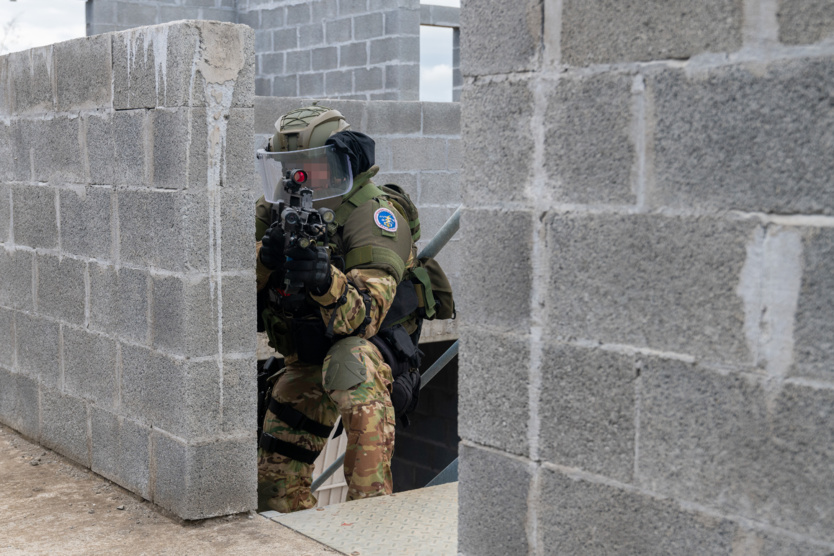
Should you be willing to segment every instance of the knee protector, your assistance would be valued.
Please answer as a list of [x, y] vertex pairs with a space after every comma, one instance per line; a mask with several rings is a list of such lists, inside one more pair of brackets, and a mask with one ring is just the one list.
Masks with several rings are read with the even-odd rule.
[[372, 349], [371, 344], [364, 339], [352, 336], [337, 341], [328, 351], [322, 368], [323, 378], [323, 386], [326, 391], [341, 390], [347, 390], [364, 382], [367, 376], [367, 371], [360, 354], [362, 350]]

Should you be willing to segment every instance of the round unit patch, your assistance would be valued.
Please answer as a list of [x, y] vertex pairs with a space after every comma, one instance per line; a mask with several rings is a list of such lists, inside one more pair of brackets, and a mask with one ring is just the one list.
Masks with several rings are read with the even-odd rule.
[[396, 232], [398, 226], [396, 218], [392, 211], [386, 208], [380, 208], [375, 211], [374, 218], [375, 224], [384, 231], [392, 232]]

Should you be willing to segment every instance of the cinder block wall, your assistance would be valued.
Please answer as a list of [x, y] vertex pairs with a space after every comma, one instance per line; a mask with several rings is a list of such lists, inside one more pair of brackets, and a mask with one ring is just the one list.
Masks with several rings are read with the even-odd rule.
[[321, 96], [369, 100], [419, 100], [419, 46], [420, 0], [93, 0], [87, 0], [87, 35], [186, 19], [230, 21], [250, 25], [256, 32], [256, 89], [259, 96]]
[[251, 212], [254, 201], [252, 155], [254, 79], [253, 32], [245, 26], [192, 21], [84, 38], [0, 57], [0, 343], [0, 421], [187, 520], [250, 510], [256, 505], [254, 270]]
[[468, 314], [461, 332], [460, 421], [461, 446], [459, 548], [463, 554], [829, 554], [834, 548], [834, 161], [834, 3], [792, 0], [668, 2], [582, 0], [505, 2], [497, 0], [469, 0], [462, 10], [464, 213], [461, 305]]
[[[380, 173], [373, 179], [376, 184], [396, 183], [404, 187], [419, 208], [422, 234], [419, 246], [424, 247], [461, 204], [460, 173], [462, 161], [462, 148], [460, 136], [460, 105], [455, 103], [370, 101], [261, 97], [255, 97], [255, 140], [257, 148], [263, 148], [274, 133], [276, 120], [288, 111], [318, 101], [319, 105], [332, 107], [340, 111], [351, 125], [352, 130], [365, 132], [375, 140], [376, 152], [376, 164], [380, 166]], [[459, 232], [437, 257], [455, 289], [461, 283], [461, 259], [463, 247]], [[457, 321], [444, 321], [426, 322], [422, 336], [425, 341], [448, 339], [456, 335]]]

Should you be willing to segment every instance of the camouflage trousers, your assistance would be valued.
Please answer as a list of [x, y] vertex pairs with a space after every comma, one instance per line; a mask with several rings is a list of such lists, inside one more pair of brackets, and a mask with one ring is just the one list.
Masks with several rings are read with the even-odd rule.
[[[340, 415], [348, 436], [348, 442], [344, 465], [344, 472], [348, 488], [347, 500], [353, 500], [392, 493], [391, 459], [393, 455], [395, 431], [395, 416], [390, 397], [392, 382], [391, 370], [375, 347], [368, 342], [362, 341], [360, 346], [352, 348], [352, 352], [365, 368], [365, 381], [345, 390], [328, 390], [322, 385], [332, 383], [327, 374], [339, 366], [331, 364], [330, 354], [321, 366], [305, 364], [297, 361], [287, 364], [272, 387], [271, 395], [276, 401], [290, 405], [310, 419], [329, 426], [333, 426]], [[270, 510], [286, 513], [315, 507], [316, 499], [310, 490], [314, 465], [304, 463], [276, 453], [268, 452], [261, 448], [258, 453], [259, 511]], [[271, 411], [267, 411], [262, 430], [278, 439], [315, 452], [323, 450], [327, 439], [291, 427], [276, 417]]]

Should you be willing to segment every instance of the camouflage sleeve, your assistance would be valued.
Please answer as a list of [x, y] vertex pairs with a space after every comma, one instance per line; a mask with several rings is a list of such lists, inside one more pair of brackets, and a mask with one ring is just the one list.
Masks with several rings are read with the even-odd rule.
[[[396, 292], [397, 280], [386, 271], [375, 269], [354, 269], [345, 274], [331, 266], [332, 280], [330, 289], [321, 296], [310, 296], [322, 306], [321, 312], [324, 323], [329, 323], [333, 317], [334, 333], [341, 335], [351, 335], [365, 323], [366, 316], [370, 316], [370, 320], [360, 337], [367, 338], [374, 336], [392, 304]], [[338, 302], [343, 294], [346, 302], [332, 309], [324, 308]], [[365, 299], [362, 292], [370, 297], [370, 315], [367, 314]]]

